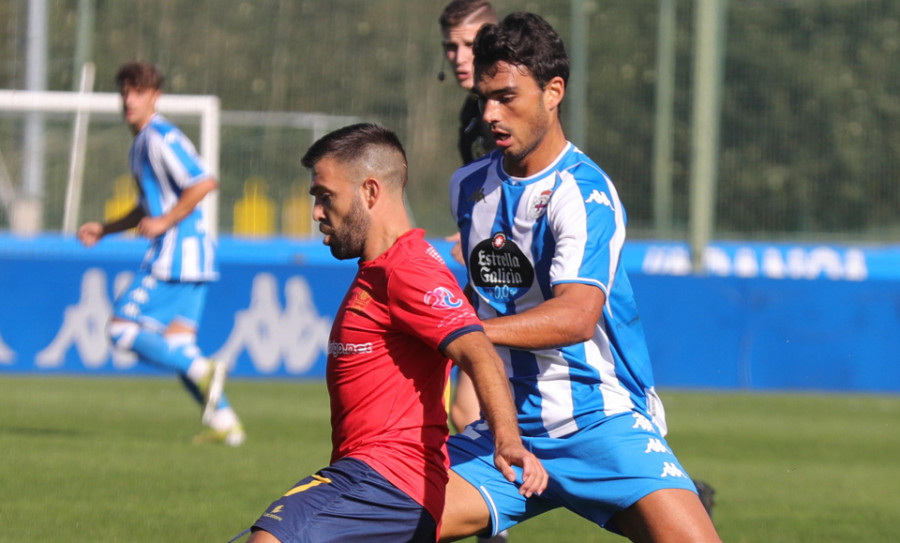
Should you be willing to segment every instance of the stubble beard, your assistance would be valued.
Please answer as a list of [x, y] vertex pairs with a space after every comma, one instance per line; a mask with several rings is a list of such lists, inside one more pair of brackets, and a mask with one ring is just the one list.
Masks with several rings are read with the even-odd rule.
[[366, 215], [361, 198], [357, 198], [342, 225], [331, 234], [330, 250], [333, 256], [340, 260], [362, 257], [367, 232], [369, 228], [370, 218]]

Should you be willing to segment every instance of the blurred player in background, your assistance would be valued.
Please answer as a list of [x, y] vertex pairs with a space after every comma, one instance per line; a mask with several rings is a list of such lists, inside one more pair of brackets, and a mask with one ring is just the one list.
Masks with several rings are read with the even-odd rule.
[[[445, 58], [452, 70], [458, 84], [467, 94], [459, 118], [458, 148], [463, 164], [467, 164], [485, 155], [496, 147], [489, 128], [482, 119], [477, 98], [472, 92], [474, 84], [474, 71], [472, 45], [479, 28], [485, 24], [499, 22], [496, 13], [488, 0], [452, 0], [444, 9], [439, 18], [442, 36], [442, 45]], [[438, 79], [443, 80], [445, 76], [442, 69]]]
[[423, 239], [424, 231], [411, 228], [403, 202], [408, 166], [404, 150], [394, 133], [374, 124], [359, 124], [336, 130], [314, 143], [301, 160], [312, 176], [310, 193], [315, 197], [313, 215], [333, 255], [339, 259], [358, 259], [359, 270], [336, 315], [329, 342], [326, 378], [330, 396], [333, 446], [331, 465], [300, 482], [269, 507], [253, 526], [252, 542], [435, 542], [444, 500], [449, 465], [446, 454], [447, 418], [442, 398], [452, 360], [472, 375], [487, 419], [495, 431], [492, 444], [497, 452], [491, 464], [503, 480], [515, 478], [511, 464], [524, 469], [523, 495], [542, 491], [546, 484], [546, 471], [522, 445], [508, 384], [502, 364], [456, 280], [436, 250]]
[[214, 242], [207, 230], [200, 201], [219, 185], [197, 155], [193, 145], [179, 129], [156, 112], [156, 103], [161, 94], [163, 76], [150, 63], [130, 62], [120, 67], [115, 78], [122, 97], [124, 118], [135, 136], [129, 155], [130, 168], [138, 184], [140, 197], [134, 208], [122, 218], [107, 223], [87, 222], [78, 229], [77, 236], [85, 246], [92, 247], [104, 236], [133, 228], [152, 243], [131, 286], [116, 298], [113, 317], [107, 329], [114, 347], [134, 352], [142, 362], [177, 373], [188, 390], [203, 408], [201, 422], [210, 428], [196, 437], [195, 443], [219, 442], [234, 446], [241, 445], [245, 439], [244, 428], [223, 392], [227, 368], [203, 356], [196, 344], [197, 327], [203, 310], [209, 282], [217, 279]]
[[569, 60], [562, 41], [545, 19], [530, 13], [513, 13], [497, 25], [485, 25], [475, 38], [475, 87], [498, 148], [487, 158], [460, 168], [451, 179], [450, 198], [453, 215], [459, 227], [469, 275], [468, 288], [488, 336], [504, 360], [519, 413], [519, 425], [526, 447], [541, 459], [550, 476], [548, 489], [539, 496], [521, 496], [516, 484], [495, 476], [490, 468], [493, 452], [490, 422], [478, 421], [450, 438], [451, 471], [441, 538], [451, 540], [482, 533], [495, 533], [560, 506], [637, 542], [719, 542], [718, 535], [696, 492], [696, 488], [665, 441], [666, 425], [662, 404], [656, 393], [648, 352], [628, 277], [619, 259], [625, 238], [625, 210], [605, 172], [565, 138], [559, 116], [569, 74]]

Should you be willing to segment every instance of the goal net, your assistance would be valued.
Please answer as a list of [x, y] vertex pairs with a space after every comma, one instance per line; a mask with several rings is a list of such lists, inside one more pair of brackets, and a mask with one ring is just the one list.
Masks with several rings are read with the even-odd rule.
[[[81, 220], [102, 218], [110, 200], [116, 197], [112, 192], [117, 178], [128, 174], [127, 153], [133, 139], [121, 116], [121, 97], [116, 93], [0, 90], [0, 227], [7, 227], [15, 232], [30, 233], [57, 230], [72, 233]], [[218, 176], [220, 145], [220, 107], [218, 97], [210, 95], [186, 95], [164, 94], [158, 101], [158, 111], [175, 121], [197, 145], [198, 151], [214, 176]], [[203, 201], [211, 233], [218, 233], [218, 197], [214, 192]]]

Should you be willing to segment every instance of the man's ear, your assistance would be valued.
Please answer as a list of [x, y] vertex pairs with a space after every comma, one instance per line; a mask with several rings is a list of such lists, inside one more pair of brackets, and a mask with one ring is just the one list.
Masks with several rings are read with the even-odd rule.
[[360, 188], [363, 199], [369, 209], [371, 209], [381, 195], [382, 186], [379, 180], [373, 177], [367, 177], [362, 183]]
[[558, 108], [565, 95], [565, 82], [562, 77], [556, 76], [547, 83], [544, 88], [544, 98], [547, 109], [551, 111]]

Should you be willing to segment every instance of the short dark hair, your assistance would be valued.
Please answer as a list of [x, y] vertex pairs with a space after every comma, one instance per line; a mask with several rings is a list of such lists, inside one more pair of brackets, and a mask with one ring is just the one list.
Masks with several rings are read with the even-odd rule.
[[499, 20], [489, 0], [454, 0], [446, 5], [439, 18], [441, 29], [445, 31], [458, 26], [468, 19], [471, 16], [479, 13], [479, 20], [483, 20], [493, 22]]
[[400, 141], [394, 132], [375, 123], [359, 123], [341, 128], [327, 134], [315, 142], [307, 151], [301, 159], [301, 163], [305, 168], [313, 169], [317, 162], [326, 157], [332, 157], [343, 163], [353, 163], [363, 158], [366, 154], [379, 148], [394, 153], [402, 162], [390, 170], [397, 172], [401, 186], [406, 186], [408, 165], [406, 154]]
[[553, 77], [560, 77], [567, 83], [570, 69], [569, 60], [563, 41], [548, 22], [536, 14], [523, 12], [517, 12], [509, 15], [498, 24], [485, 25], [479, 31], [473, 45], [475, 75], [477, 79], [481, 73], [487, 73], [500, 61], [527, 68], [542, 90]]
[[116, 81], [117, 85], [120, 89], [126, 84], [139, 88], [148, 88], [158, 90], [162, 88], [164, 81], [164, 77], [158, 69], [151, 63], [140, 61], [132, 61], [122, 64], [116, 74]]

